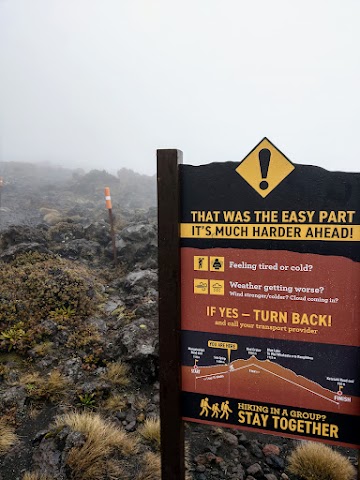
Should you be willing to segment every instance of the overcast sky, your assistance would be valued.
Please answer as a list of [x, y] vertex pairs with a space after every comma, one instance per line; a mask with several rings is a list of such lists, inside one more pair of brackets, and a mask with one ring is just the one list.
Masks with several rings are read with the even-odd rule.
[[184, 162], [196, 165], [216, 161], [240, 161], [265, 135], [295, 163], [319, 165], [330, 170], [359, 171], [360, 54], [360, 0], [39, 0], [0, 0], [0, 160], [47, 161], [65, 166], [116, 170], [125, 166], [150, 175], [156, 172], [156, 148], [178, 148], [184, 151]]

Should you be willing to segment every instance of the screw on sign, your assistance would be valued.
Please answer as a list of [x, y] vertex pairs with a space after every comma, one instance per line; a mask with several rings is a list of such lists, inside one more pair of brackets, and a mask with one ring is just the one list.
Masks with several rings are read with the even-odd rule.
[[110, 228], [112, 241], [114, 264], [116, 267], [117, 261], [116, 245], [115, 240], [114, 221], [112, 213], [112, 204], [111, 200], [110, 189], [109, 187], [105, 187], [104, 193], [105, 193], [106, 208], [108, 209], [109, 213]]

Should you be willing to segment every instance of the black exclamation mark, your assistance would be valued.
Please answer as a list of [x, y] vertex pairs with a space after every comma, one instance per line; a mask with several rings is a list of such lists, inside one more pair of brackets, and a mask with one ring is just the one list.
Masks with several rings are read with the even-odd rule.
[[268, 171], [270, 162], [271, 153], [269, 149], [263, 148], [265, 149], [260, 150], [259, 153], [259, 158], [261, 173], [262, 180], [259, 185], [262, 190], [266, 190], [269, 186], [268, 181], [267, 183], [266, 179], [268, 175]]

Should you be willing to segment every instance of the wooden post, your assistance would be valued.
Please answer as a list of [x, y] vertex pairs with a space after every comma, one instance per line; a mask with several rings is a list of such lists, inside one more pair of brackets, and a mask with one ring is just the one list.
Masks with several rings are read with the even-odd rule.
[[179, 230], [180, 196], [178, 167], [182, 162], [182, 152], [178, 150], [157, 150], [158, 217], [159, 307], [159, 339], [160, 361], [160, 397], [162, 480], [185, 480], [184, 451], [184, 437], [183, 422], [181, 418], [181, 358], [180, 335], [181, 322], [180, 281], [180, 253]]
[[112, 242], [113, 255], [114, 261], [114, 265], [116, 268], [117, 263], [117, 259], [116, 244], [115, 237], [114, 222], [112, 212], [112, 205], [110, 193], [110, 189], [109, 187], [105, 187], [105, 192], [106, 207], [108, 210], [109, 214], [110, 230]]
[[114, 222], [112, 213], [112, 209], [109, 209], [109, 213], [110, 229], [111, 236], [112, 242], [113, 255], [114, 263], [115, 268], [117, 264], [117, 259], [116, 242], [115, 237]]

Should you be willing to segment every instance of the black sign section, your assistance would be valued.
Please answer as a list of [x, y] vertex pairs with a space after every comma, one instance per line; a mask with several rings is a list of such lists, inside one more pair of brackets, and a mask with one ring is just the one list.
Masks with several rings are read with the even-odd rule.
[[[185, 165], [180, 166], [181, 189], [181, 223], [190, 225], [235, 224], [232, 232], [224, 227], [223, 232], [224, 236], [220, 240], [209, 233], [209, 237], [191, 238], [182, 235], [181, 246], [204, 248], [224, 247], [281, 250], [328, 255], [337, 255], [360, 261], [360, 251], [356, 240], [359, 234], [357, 227], [360, 223], [360, 175], [355, 173], [330, 172], [319, 167], [294, 164], [295, 169], [272, 190], [265, 199], [236, 171], [238, 162], [210, 163], [200, 167]], [[257, 239], [251, 238], [245, 230], [248, 223], [263, 224], [267, 230], [263, 236], [261, 230], [255, 232]], [[276, 234], [293, 238], [286, 240], [272, 238], [273, 232], [270, 227], [280, 226]], [[312, 227], [306, 235], [306, 242], [296, 229], [299, 225], [303, 227]], [[241, 212], [231, 222], [231, 214], [224, 220], [224, 213]], [[275, 222], [271, 212], [278, 212]], [[211, 212], [220, 212], [217, 219]]]
[[238, 399], [232, 399], [227, 397], [201, 394], [188, 392], [182, 392], [183, 420], [226, 426], [248, 430], [268, 431], [269, 433], [284, 436], [294, 436], [305, 439], [312, 438], [331, 443], [351, 445], [356, 446], [358, 441], [358, 433], [360, 426], [360, 418], [341, 414], [325, 412], [311, 409], [295, 408], [277, 404], [254, 402]]

